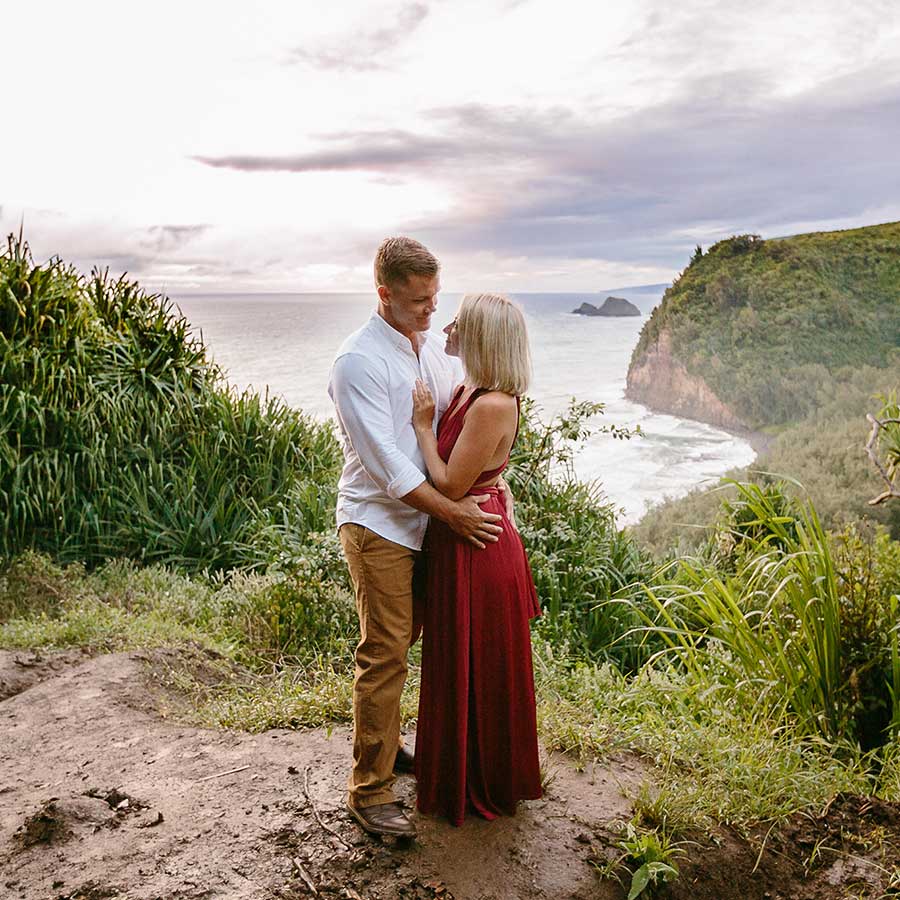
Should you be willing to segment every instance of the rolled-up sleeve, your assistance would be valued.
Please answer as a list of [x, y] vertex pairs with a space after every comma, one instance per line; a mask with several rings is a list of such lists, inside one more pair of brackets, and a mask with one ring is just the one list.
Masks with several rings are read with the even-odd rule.
[[335, 361], [331, 376], [331, 392], [340, 424], [366, 472], [389, 497], [398, 500], [423, 483], [427, 478], [414, 463], [398, 448], [391, 411], [387, 373], [378, 360], [370, 360], [361, 354], [351, 352], [341, 356]]

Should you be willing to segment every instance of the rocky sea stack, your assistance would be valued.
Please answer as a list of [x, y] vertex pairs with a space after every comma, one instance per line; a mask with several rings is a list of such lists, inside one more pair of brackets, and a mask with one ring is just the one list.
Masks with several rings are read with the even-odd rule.
[[641, 316], [640, 310], [633, 304], [626, 299], [608, 296], [600, 308], [584, 301], [573, 313], [590, 316], [610, 316], [614, 317], [629, 316]]

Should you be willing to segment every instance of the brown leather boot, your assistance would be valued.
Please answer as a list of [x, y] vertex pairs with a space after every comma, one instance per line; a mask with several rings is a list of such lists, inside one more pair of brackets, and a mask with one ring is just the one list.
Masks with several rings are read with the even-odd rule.
[[397, 801], [360, 808], [356, 808], [347, 803], [348, 811], [366, 831], [373, 834], [412, 838], [416, 836], [416, 826]]

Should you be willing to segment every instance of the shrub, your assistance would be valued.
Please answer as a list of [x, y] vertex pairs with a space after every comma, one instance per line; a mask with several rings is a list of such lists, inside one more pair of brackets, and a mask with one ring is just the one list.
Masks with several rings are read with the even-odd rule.
[[58, 260], [35, 266], [26, 244], [11, 237], [0, 262], [0, 558], [29, 548], [49, 551], [59, 558], [94, 564], [108, 557], [123, 556], [178, 564], [186, 568], [218, 570], [268, 564], [273, 549], [266, 539], [285, 521], [283, 503], [317, 483], [317, 502], [306, 505], [306, 518], [291, 520], [304, 533], [323, 530], [330, 520], [339, 455], [333, 432], [278, 401], [231, 389], [201, 343], [190, 335], [188, 323], [165, 298], [144, 293], [135, 283], [95, 271], [88, 280]]
[[576, 480], [571, 464], [575, 446], [596, 428], [626, 440], [633, 432], [613, 426], [592, 426], [591, 419], [602, 412], [602, 404], [573, 403], [566, 413], [542, 424], [532, 403], [523, 404], [522, 422], [507, 476], [516, 499], [517, 517], [544, 613], [538, 628], [556, 641], [566, 643], [588, 655], [610, 659], [627, 670], [635, 670], [647, 656], [647, 647], [632, 632], [639, 621], [633, 608], [608, 601], [636, 590], [635, 585], [651, 577], [653, 566], [648, 554], [640, 550], [627, 532], [616, 528], [614, 507], [606, 499], [599, 484], [587, 484]]

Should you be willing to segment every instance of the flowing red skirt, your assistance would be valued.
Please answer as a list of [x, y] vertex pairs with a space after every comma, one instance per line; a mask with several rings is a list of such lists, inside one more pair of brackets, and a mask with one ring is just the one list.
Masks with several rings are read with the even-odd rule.
[[492, 494], [481, 509], [503, 515], [504, 532], [498, 541], [481, 550], [457, 537], [445, 524], [432, 518], [427, 539], [427, 589], [424, 596], [422, 670], [415, 758], [419, 811], [442, 815], [458, 826], [469, 809], [488, 819], [515, 812], [516, 801], [541, 797], [529, 620], [540, 612], [531, 573], [520, 537], [507, 520], [501, 497], [494, 488], [472, 492]]

